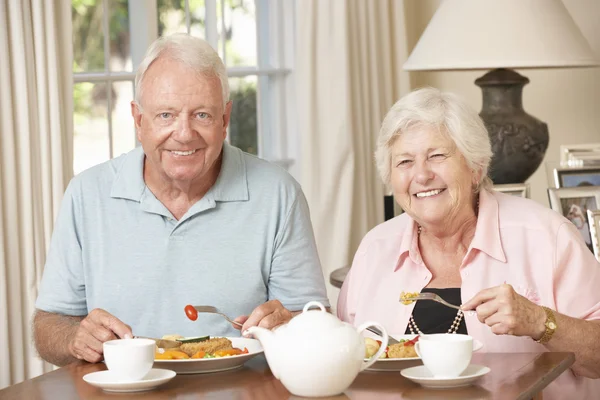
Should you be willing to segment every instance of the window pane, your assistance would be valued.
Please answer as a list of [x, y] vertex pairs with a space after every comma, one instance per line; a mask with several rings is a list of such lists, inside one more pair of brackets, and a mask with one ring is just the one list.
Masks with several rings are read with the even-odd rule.
[[[220, 6], [221, 1], [225, 1], [224, 6], [224, 20], [218, 22], [219, 38], [219, 48], [222, 49], [222, 41], [224, 36], [226, 41], [225, 50], [226, 55], [225, 57], [227, 66], [253, 66], [257, 64], [256, 25], [256, 21], [255, 4], [254, 0], [220, 0], [217, 2]], [[221, 15], [221, 7], [217, 15]]]
[[205, 23], [206, 17], [205, 0], [189, 0], [190, 16], [190, 34], [196, 37], [205, 38]]
[[114, 95], [112, 101], [113, 108], [112, 113], [113, 153], [113, 157], [116, 157], [131, 150], [135, 147], [135, 129], [133, 120], [131, 113], [130, 103], [133, 98], [133, 82], [128, 81], [116, 82], [113, 85], [113, 91]]
[[72, 69], [76, 72], [82, 72], [101, 71], [105, 70], [104, 55], [104, 41], [103, 18], [104, 12], [102, 4], [102, 0], [72, 0], [72, 8], [74, 64]]
[[119, 72], [128, 71], [132, 71], [132, 67], [130, 47], [130, 35], [128, 5], [128, 0], [109, 0], [110, 19], [109, 24], [110, 35], [109, 39], [110, 43], [110, 70]]
[[74, 85], [74, 173], [76, 174], [92, 166], [100, 163], [109, 159], [109, 144], [107, 110], [107, 102], [106, 83], [99, 83], [97, 84], [84, 82]]
[[[185, 0], [157, 0], [158, 14], [158, 32], [159, 36], [172, 34], [178, 32], [187, 32], [185, 9]], [[195, 37], [205, 38], [205, 0], [189, 0], [190, 22], [190, 33]]]
[[257, 80], [255, 75], [241, 78], [233, 78], [229, 79], [231, 91], [230, 97], [233, 102], [233, 108], [230, 122], [229, 133], [229, 137], [230, 143], [251, 154], [258, 154], [257, 121]]

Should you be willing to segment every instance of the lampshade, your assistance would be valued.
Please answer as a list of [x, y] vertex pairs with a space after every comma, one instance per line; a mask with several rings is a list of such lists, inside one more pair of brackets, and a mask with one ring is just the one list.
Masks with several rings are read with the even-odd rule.
[[444, 0], [441, 4], [403, 67], [407, 70], [444, 70], [467, 69], [521, 68], [578, 67], [598, 65], [598, 60], [564, 5], [560, 0]]

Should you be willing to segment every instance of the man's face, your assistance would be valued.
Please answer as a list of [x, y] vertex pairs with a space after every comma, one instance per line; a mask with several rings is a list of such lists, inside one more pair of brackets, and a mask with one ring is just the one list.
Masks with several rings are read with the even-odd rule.
[[146, 156], [145, 174], [158, 175], [166, 181], [187, 184], [201, 181], [210, 172], [219, 167], [218, 163], [230, 118], [231, 102], [224, 106], [220, 81], [216, 76], [199, 75], [189, 67], [177, 61], [167, 58], [158, 58], [149, 68], [144, 77], [140, 102], [141, 109], [132, 102], [132, 114], [134, 118], [138, 137]]

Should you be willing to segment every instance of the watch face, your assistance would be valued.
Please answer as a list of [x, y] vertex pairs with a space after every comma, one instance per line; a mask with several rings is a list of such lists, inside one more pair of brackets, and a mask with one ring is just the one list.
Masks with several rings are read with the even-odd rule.
[[552, 329], [556, 329], [557, 326], [556, 325], [554, 322], [549, 322], [548, 324], [548, 328]]

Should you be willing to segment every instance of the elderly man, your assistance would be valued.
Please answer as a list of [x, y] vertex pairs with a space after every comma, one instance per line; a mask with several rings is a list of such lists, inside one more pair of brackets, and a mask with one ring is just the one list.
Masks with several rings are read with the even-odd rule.
[[184, 313], [185, 304], [212, 305], [243, 323], [243, 329], [256, 325], [271, 328], [287, 322], [307, 301], [316, 300], [328, 305], [306, 201], [297, 182], [283, 170], [224, 143], [232, 109], [225, 67], [215, 51], [203, 40], [182, 34], [159, 38], [149, 49], [136, 75], [136, 100], [130, 105], [141, 147], [80, 174], [72, 180], [66, 192], [55, 228], [37, 301], [34, 322], [35, 342], [40, 355], [51, 363], [63, 365], [77, 359], [97, 362], [102, 359], [102, 344], [107, 340], [135, 335], [158, 337], [169, 334], [188, 336], [211, 335], [231, 335], [236, 331], [224, 318], [213, 314], [201, 314], [196, 321], [189, 320]]

